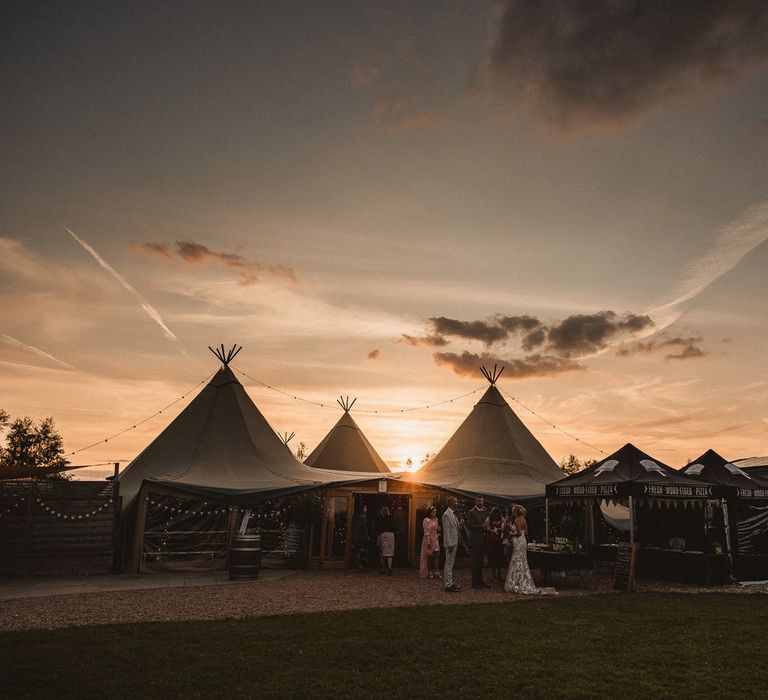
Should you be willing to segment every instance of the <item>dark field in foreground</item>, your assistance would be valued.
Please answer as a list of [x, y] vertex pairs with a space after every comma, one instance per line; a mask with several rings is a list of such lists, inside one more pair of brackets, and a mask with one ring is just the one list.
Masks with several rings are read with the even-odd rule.
[[136, 624], [0, 633], [0, 697], [108, 698], [303, 697], [520, 697], [766, 697], [768, 595], [623, 594], [478, 605], [380, 609], [218, 621]]

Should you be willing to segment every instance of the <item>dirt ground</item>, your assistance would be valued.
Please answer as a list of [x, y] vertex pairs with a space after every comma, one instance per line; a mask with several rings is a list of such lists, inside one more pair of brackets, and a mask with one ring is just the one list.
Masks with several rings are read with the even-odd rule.
[[[456, 582], [463, 587], [461, 593], [449, 594], [444, 591], [441, 581], [419, 579], [416, 571], [404, 568], [389, 578], [374, 572], [336, 571], [296, 571], [252, 581], [240, 582], [213, 579], [205, 584], [156, 587], [126, 590], [108, 590], [30, 597], [17, 597], [0, 601], [0, 630], [12, 630], [155, 621], [206, 620], [367, 608], [500, 602], [536, 598], [505, 593], [501, 584], [493, 584], [490, 589], [477, 590], [470, 587], [470, 570], [456, 570]], [[551, 583], [562, 597], [613, 593], [611, 577], [607, 575], [589, 574], [583, 578], [554, 576]], [[638, 582], [637, 591], [699, 592], [768, 593], [768, 586], [719, 586], [701, 588]]]

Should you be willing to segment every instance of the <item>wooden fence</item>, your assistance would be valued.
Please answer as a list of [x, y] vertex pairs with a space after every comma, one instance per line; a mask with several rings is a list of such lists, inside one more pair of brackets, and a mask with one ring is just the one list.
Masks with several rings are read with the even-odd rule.
[[77, 575], [107, 572], [114, 569], [117, 563], [117, 555], [120, 512], [119, 482], [115, 480], [103, 481], [10, 480], [0, 482], [0, 575], [35, 574]]

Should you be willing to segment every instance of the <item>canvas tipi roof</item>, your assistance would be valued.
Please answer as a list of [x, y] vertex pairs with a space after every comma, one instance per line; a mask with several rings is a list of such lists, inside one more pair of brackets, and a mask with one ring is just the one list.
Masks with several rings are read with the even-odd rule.
[[343, 410], [343, 414], [331, 430], [306, 459], [305, 463], [314, 468], [356, 472], [370, 472], [378, 474], [389, 474], [390, 470], [368, 440], [350, 414], [350, 410], [356, 399], [350, 403], [347, 397], [338, 401]]
[[349, 479], [347, 474], [332, 474], [311, 468], [299, 461], [271, 427], [226, 363], [187, 407], [126, 468], [120, 477], [120, 491], [125, 508], [135, 499], [144, 480], [209, 497], [240, 498], [258, 494], [277, 495]]
[[437, 485], [456, 492], [515, 500], [522, 500], [544, 496], [546, 484], [562, 478], [563, 474], [552, 458], [514, 412], [501, 394], [495, 384], [501, 372], [486, 373], [491, 384], [469, 415], [437, 454], [410, 477], [415, 481], [431, 485]]

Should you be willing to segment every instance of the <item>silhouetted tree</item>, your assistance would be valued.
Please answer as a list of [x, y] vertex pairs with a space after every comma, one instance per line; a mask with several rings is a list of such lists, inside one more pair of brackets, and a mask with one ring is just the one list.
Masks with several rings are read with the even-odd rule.
[[596, 462], [598, 460], [590, 459], [580, 460], [571, 453], [568, 457], [561, 460], [560, 466], [566, 476], [569, 476], [584, 470]]
[[307, 447], [304, 442], [300, 442], [297, 446], [295, 451], [295, 455], [298, 460], [303, 462], [307, 455]]
[[[42, 420], [37, 424], [29, 417], [18, 418], [12, 421], [5, 411], [0, 411], [0, 426], [7, 428], [5, 439], [5, 447], [0, 450], [0, 468], [18, 467], [31, 469], [47, 467], [65, 468], [69, 463], [64, 457], [63, 439], [55, 428], [53, 419], [49, 417]], [[49, 474], [46, 478], [71, 478], [60, 474]]]

